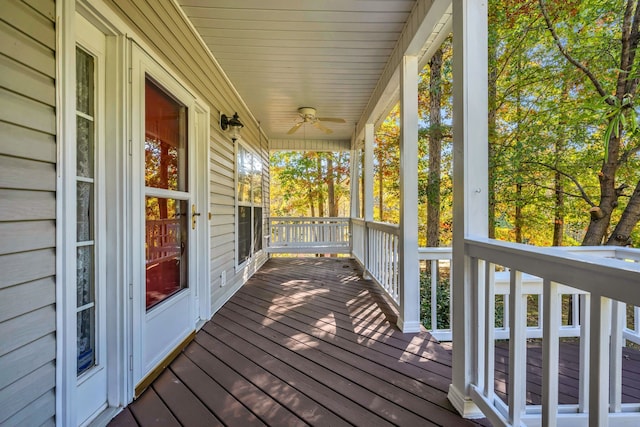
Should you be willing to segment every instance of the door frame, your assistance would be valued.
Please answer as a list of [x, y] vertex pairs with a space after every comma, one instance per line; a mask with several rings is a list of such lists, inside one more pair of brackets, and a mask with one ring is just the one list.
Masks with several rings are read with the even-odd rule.
[[[204, 147], [208, 150], [209, 109], [167, 67], [152, 56], [134, 40], [130, 40], [131, 97], [130, 127], [130, 169], [131, 183], [130, 204], [131, 284], [132, 322], [131, 335], [132, 345], [133, 383], [135, 395], [141, 391], [160, 365], [171, 357], [173, 351], [192, 336], [201, 318], [209, 314], [201, 309], [207, 302], [208, 288], [208, 250], [201, 250], [204, 243], [208, 249], [208, 185], [202, 183], [208, 183], [208, 156], [200, 156]], [[147, 76], [187, 108], [188, 185], [191, 204], [196, 204], [199, 215], [196, 219], [197, 225], [195, 231], [190, 230], [189, 245], [189, 287], [147, 311], [145, 305], [145, 270], [144, 237], [145, 224], [144, 205], [145, 190], [144, 179], [144, 86]], [[146, 334], [145, 326], [152, 320], [168, 318], [171, 306], [182, 304], [188, 317], [169, 322], [172, 339], [166, 346], [156, 349], [152, 358], [146, 358], [146, 349], [152, 342]], [[162, 194], [164, 190], [157, 189], [153, 193]], [[169, 198], [172, 192], [166, 191]]]
[[[103, 81], [106, 88], [102, 102], [102, 143], [97, 148], [96, 181], [118, 163], [121, 155], [120, 144], [126, 135], [122, 108], [125, 89], [124, 78], [126, 71], [123, 67], [126, 57], [124, 32], [83, 1], [61, 0], [56, 2], [57, 30], [56, 88], [57, 106], [57, 148], [56, 247], [56, 336], [56, 426], [78, 425], [78, 379], [76, 371], [77, 356], [76, 303], [76, 118], [76, 46], [83, 44], [77, 34], [76, 14], [80, 15], [106, 37]], [[126, 327], [128, 320], [128, 302], [121, 286], [126, 274], [123, 262], [127, 255], [123, 252], [122, 233], [106, 233], [107, 229], [126, 220], [120, 213], [124, 202], [121, 191], [127, 184], [119, 180], [111, 182], [103, 178], [101, 194], [97, 196], [96, 209], [101, 209], [100, 230], [102, 241], [97, 243], [95, 256], [98, 274], [104, 286], [99, 295], [108, 309], [97, 327], [105, 335], [106, 347], [100, 356], [106, 360], [107, 380], [107, 407], [91, 421], [100, 424], [106, 423], [130, 400], [127, 383], [128, 367], [126, 355], [128, 351]], [[109, 215], [104, 215], [106, 209], [100, 202], [110, 206]], [[84, 47], [91, 49], [89, 39]]]
[[[108, 408], [93, 421], [104, 425], [123, 407], [134, 399], [134, 340], [132, 244], [132, 167], [131, 125], [132, 119], [130, 73], [132, 39], [147, 53], [154, 50], [137, 35], [137, 30], [129, 26], [110, 7], [100, 0], [56, 0], [57, 38], [56, 69], [57, 127], [56, 238], [56, 361], [56, 426], [77, 425], [76, 324], [76, 291], [69, 283], [75, 284], [76, 266], [75, 233], [76, 225], [75, 198], [75, 144], [67, 141], [75, 141], [75, 93], [76, 11], [107, 36], [106, 74], [105, 145], [104, 165], [110, 179], [106, 189], [106, 199], [110, 214], [106, 218], [107, 237], [105, 255], [108, 311], [106, 320], [108, 371]], [[197, 274], [198, 307], [193, 306], [193, 328], [198, 328], [211, 317], [210, 274], [208, 266], [210, 257], [209, 201], [210, 106], [193, 96], [197, 119], [200, 123], [197, 135], [198, 160], [197, 183], [202, 185], [197, 196], [200, 211], [197, 238], [198, 252], [201, 256]], [[156, 57], [151, 57], [166, 70], [172, 69]], [[185, 87], [178, 78], [171, 77]]]

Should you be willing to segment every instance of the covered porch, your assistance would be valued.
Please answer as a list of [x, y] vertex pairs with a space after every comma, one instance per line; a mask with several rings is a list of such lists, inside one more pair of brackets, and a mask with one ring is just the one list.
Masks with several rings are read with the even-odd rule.
[[[492, 425], [487, 419], [466, 420], [460, 417], [446, 397], [452, 373], [451, 345], [441, 345], [425, 330], [415, 334], [403, 334], [395, 326], [397, 313], [388, 296], [373, 281], [363, 280], [361, 267], [351, 258], [272, 258], [247, 283], [199, 332], [195, 339], [139, 398], [112, 421], [111, 425], [234, 425]], [[580, 370], [576, 360], [580, 359], [580, 345], [566, 342], [559, 346], [559, 399], [561, 404], [575, 405], [580, 401], [581, 387]], [[542, 403], [543, 357], [540, 342], [528, 343], [526, 400], [531, 406]], [[626, 348], [622, 353], [622, 402], [636, 402], [640, 396], [640, 353]], [[508, 401], [509, 351], [507, 342], [498, 342], [495, 348], [495, 391], [501, 401]]]

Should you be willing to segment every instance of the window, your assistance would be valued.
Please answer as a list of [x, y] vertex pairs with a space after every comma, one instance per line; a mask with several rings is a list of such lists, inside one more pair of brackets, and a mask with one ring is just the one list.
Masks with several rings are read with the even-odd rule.
[[148, 310], [188, 286], [188, 235], [189, 219], [187, 145], [187, 108], [169, 95], [148, 77], [145, 82], [145, 244], [146, 270], [146, 306]]
[[77, 275], [77, 374], [79, 375], [87, 371], [96, 364], [96, 327], [95, 250], [95, 223], [94, 219], [95, 205], [94, 187], [96, 183], [94, 177], [95, 114], [94, 109], [95, 76], [94, 69], [94, 57], [78, 47], [76, 51], [76, 123], [77, 131], [76, 154], [77, 230], [77, 259], [76, 263]]
[[240, 265], [247, 261], [252, 255], [262, 250], [262, 223], [263, 219], [262, 196], [262, 159], [239, 144], [237, 154], [237, 222], [238, 226], [237, 253], [237, 264]]

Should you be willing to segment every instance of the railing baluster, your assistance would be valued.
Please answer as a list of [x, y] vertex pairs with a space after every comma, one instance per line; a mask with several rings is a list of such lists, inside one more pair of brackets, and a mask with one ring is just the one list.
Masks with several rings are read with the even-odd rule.
[[589, 412], [589, 426], [595, 426], [604, 427], [608, 426], [609, 390], [609, 339], [611, 323], [611, 300], [599, 295], [592, 295], [591, 304], [590, 336], [592, 348], [592, 355], [589, 366], [589, 370], [591, 374], [589, 392], [590, 397]]
[[625, 324], [625, 320], [626, 304], [616, 301], [612, 301], [612, 317], [610, 347], [610, 369], [609, 373], [610, 381], [610, 394], [609, 399], [610, 403], [609, 412], [621, 412], [622, 406], [622, 358], [623, 336], [623, 331]]
[[590, 336], [589, 332], [591, 315], [591, 295], [585, 294], [580, 296], [580, 322], [581, 326], [580, 331], [580, 358], [579, 363], [580, 367], [579, 384], [579, 395], [578, 410], [582, 413], [588, 412], [589, 404], [590, 364]]
[[485, 322], [484, 326], [485, 330], [484, 377], [484, 394], [489, 402], [493, 402], [495, 386], [494, 384], [495, 366], [495, 265], [491, 263], [485, 262]]
[[513, 269], [511, 269], [510, 294], [509, 298], [511, 310], [509, 321], [510, 330], [509, 353], [509, 379], [508, 390], [509, 412], [509, 422], [513, 425], [520, 425], [522, 413], [524, 413], [526, 401], [526, 297], [523, 293], [522, 284], [522, 273]]
[[541, 319], [543, 330], [543, 369], [542, 410], [542, 421], [544, 426], [549, 427], [557, 427], [558, 397], [558, 386], [559, 370], [558, 366], [559, 356], [559, 325], [561, 324], [560, 307], [559, 301], [562, 297], [558, 292], [558, 287], [557, 283], [544, 279], [543, 284], [543, 310]]
[[437, 260], [431, 260], [430, 269], [430, 278], [431, 296], [430, 300], [431, 308], [431, 330], [438, 330], [437, 319], [437, 296], [438, 262]]

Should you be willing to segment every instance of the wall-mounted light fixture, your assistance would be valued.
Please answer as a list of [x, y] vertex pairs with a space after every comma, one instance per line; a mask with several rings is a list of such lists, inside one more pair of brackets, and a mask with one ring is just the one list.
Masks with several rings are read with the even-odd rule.
[[238, 139], [240, 135], [240, 131], [244, 126], [242, 122], [239, 119], [237, 112], [230, 118], [223, 114], [221, 115], [220, 124], [222, 130], [226, 132], [228, 128], [232, 141], [234, 142]]

